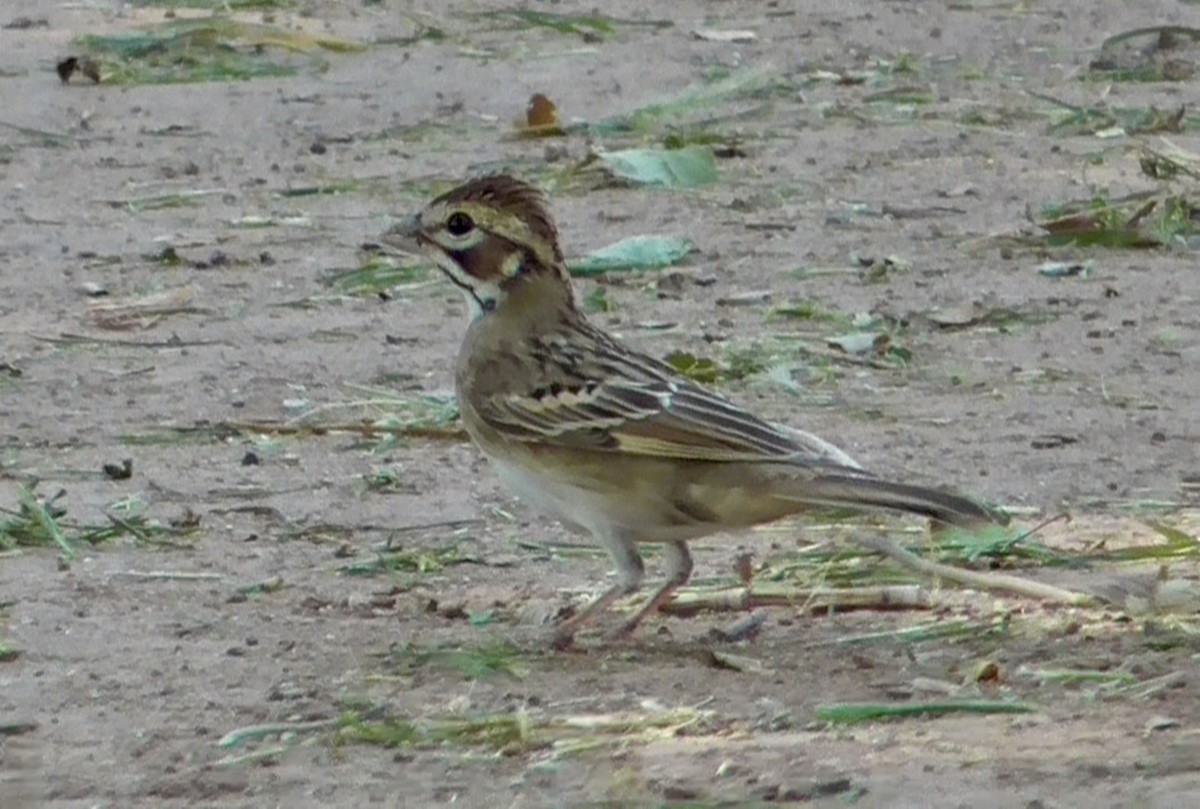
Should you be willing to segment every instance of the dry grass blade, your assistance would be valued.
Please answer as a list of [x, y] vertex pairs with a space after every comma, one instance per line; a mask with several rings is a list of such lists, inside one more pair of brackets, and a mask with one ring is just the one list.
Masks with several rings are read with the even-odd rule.
[[480, 748], [506, 756], [537, 750], [552, 750], [555, 756], [570, 755], [598, 748], [642, 743], [704, 732], [713, 721], [712, 713], [689, 707], [670, 710], [656, 709], [641, 713], [550, 715], [521, 712], [463, 716], [457, 715], [416, 718], [405, 717], [365, 718], [356, 711], [346, 712], [338, 722], [338, 741], [365, 743], [409, 749], [454, 748]]
[[1182, 176], [1195, 180], [1200, 179], [1200, 155], [1183, 149], [1168, 139], [1162, 138], [1162, 148], [1142, 146], [1139, 157], [1139, 163], [1143, 173], [1156, 179], [1170, 179]]
[[1144, 82], [1183, 81], [1191, 78], [1195, 75], [1194, 57], [1200, 38], [1200, 29], [1177, 25], [1155, 25], [1126, 31], [1109, 37], [1101, 44], [1098, 54], [1088, 66], [1090, 73], [1107, 81]]
[[171, 571], [159, 570], [149, 571], [128, 570], [118, 574], [131, 579], [153, 581], [217, 581], [223, 578], [222, 574], [214, 573], [179, 571]]
[[1093, 545], [1089, 555], [1107, 562], [1140, 562], [1165, 563], [1176, 560], [1200, 560], [1200, 540], [1181, 530], [1156, 520], [1146, 520], [1142, 522], [1164, 541], [1152, 543], [1142, 543], [1110, 548], [1106, 537]]
[[928, 576], [938, 577], [955, 583], [989, 592], [1008, 592], [1045, 601], [1076, 606], [1088, 606], [1096, 603], [1096, 596], [1005, 574], [970, 571], [926, 560], [902, 548], [891, 539], [884, 537], [860, 537], [855, 540], [857, 544], [880, 553], [908, 570]]
[[876, 632], [861, 633], [807, 644], [808, 648], [820, 648], [828, 646], [854, 646], [878, 643], [898, 643], [907, 645], [934, 640], [956, 640], [994, 637], [1008, 634], [1010, 627], [1010, 614], [1001, 613], [996, 616], [978, 620], [963, 620], [937, 621], [916, 626]]
[[396, 439], [412, 437], [434, 440], [467, 441], [466, 432], [457, 421], [443, 423], [430, 421], [414, 420], [398, 424], [367, 421], [333, 421], [311, 424], [259, 420], [255, 421], [230, 421], [187, 427], [167, 427], [157, 432], [121, 436], [125, 444], [142, 445], [185, 443], [210, 443], [237, 435], [286, 436], [300, 437], [334, 435], [358, 435], [368, 439]]
[[686, 588], [677, 592], [674, 597], [660, 608], [662, 612], [678, 615], [692, 615], [702, 612], [737, 612], [764, 607], [793, 607], [810, 612], [838, 612], [852, 610], [926, 609], [932, 605], [928, 593], [918, 585], [887, 585], [839, 588], [796, 588], [757, 584], [750, 588], [740, 587], [705, 590]]
[[150, 328], [170, 314], [207, 314], [208, 310], [190, 305], [194, 292], [191, 286], [165, 290], [139, 297], [113, 298], [90, 301], [87, 310], [88, 318], [99, 328], [110, 330], [129, 330]]

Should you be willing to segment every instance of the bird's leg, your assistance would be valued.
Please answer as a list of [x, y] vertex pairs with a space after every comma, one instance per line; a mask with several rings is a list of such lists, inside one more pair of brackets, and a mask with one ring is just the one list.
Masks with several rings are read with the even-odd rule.
[[666, 580], [654, 593], [646, 604], [630, 619], [610, 636], [615, 639], [627, 638], [633, 634], [644, 620], [658, 610], [660, 606], [669, 600], [675, 590], [687, 582], [693, 569], [693, 562], [685, 543], [681, 541], [664, 544], [664, 564]]
[[619, 597], [633, 593], [639, 588], [644, 578], [644, 564], [633, 540], [623, 533], [615, 533], [610, 535], [599, 537], [607, 548], [616, 566], [618, 581], [575, 616], [556, 627], [552, 644], [556, 649], [564, 649], [570, 646], [576, 633], [584, 626], [593, 620], [605, 610]]

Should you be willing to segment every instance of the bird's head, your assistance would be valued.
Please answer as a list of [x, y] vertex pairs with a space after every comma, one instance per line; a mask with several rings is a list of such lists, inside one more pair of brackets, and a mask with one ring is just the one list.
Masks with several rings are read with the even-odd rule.
[[504, 310], [510, 299], [533, 295], [561, 297], [573, 308], [569, 279], [545, 194], [536, 187], [507, 175], [492, 175], [472, 180], [432, 200], [422, 211], [390, 229], [383, 239], [390, 244], [408, 246], [415, 241], [466, 296], [473, 320]]

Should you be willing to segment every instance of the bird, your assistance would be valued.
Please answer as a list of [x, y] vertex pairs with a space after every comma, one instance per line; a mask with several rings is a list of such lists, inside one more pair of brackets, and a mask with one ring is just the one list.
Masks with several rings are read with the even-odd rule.
[[519, 498], [594, 538], [612, 556], [617, 580], [589, 604], [557, 626], [551, 644], [562, 649], [618, 599], [640, 590], [646, 575], [640, 545], [661, 544], [665, 580], [610, 638], [627, 638], [689, 579], [694, 565], [686, 542], [712, 533], [736, 530], [831, 506], [911, 512], [948, 525], [974, 527], [998, 521], [997, 512], [962, 495], [874, 476], [836, 446], [812, 434], [762, 420], [713, 389], [682, 376], [670, 364], [633, 349], [590, 322], [577, 303], [546, 193], [536, 186], [504, 173], [474, 178], [434, 198], [422, 210], [394, 224], [382, 237], [388, 245], [426, 253], [466, 300], [469, 320], [455, 366], [455, 394], [465, 431]]

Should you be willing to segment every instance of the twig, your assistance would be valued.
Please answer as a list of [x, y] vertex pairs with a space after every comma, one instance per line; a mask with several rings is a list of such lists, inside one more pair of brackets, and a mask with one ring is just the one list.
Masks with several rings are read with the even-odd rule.
[[[1045, 528], [1055, 523], [1060, 521], [1069, 523], [1071, 518], [1067, 512], [1062, 512], [1053, 516], [1047, 517], [1031, 528], [1007, 543], [1008, 546], [1014, 546], [1039, 533]], [[1010, 514], [1012, 510], [1007, 510]]]
[[1112, 692], [1128, 696], [1137, 699], [1147, 699], [1156, 696], [1165, 690], [1180, 687], [1188, 682], [1188, 672], [1184, 670], [1177, 670], [1164, 675], [1153, 678], [1144, 682], [1125, 686]]
[[970, 571], [924, 559], [904, 549], [889, 538], [878, 536], [867, 537], [857, 537], [853, 540], [861, 546], [880, 553], [908, 570], [925, 575], [939, 577], [966, 586], [988, 591], [1006, 591], [1037, 599], [1074, 606], [1092, 606], [1098, 601], [1095, 596], [1005, 574]]
[[219, 580], [223, 578], [223, 574], [215, 573], [168, 571], [163, 570], [157, 571], [144, 571], [128, 570], [116, 574], [127, 577], [144, 580], [170, 580], [193, 581], [206, 581]]
[[659, 612], [686, 616], [705, 611], [724, 612], [740, 612], [750, 609], [751, 601], [751, 591], [741, 586], [736, 588], [713, 591], [680, 591], [675, 593], [671, 599], [660, 606]]
[[682, 590], [660, 608], [662, 612], [679, 615], [692, 615], [702, 611], [733, 612], [772, 606], [800, 606], [806, 611], [814, 612], [867, 609], [928, 608], [930, 604], [928, 594], [918, 585], [884, 585], [856, 588], [823, 588], [765, 591], [756, 591], [742, 587], [713, 590]]
[[92, 202], [109, 205], [111, 207], [135, 206], [174, 200], [188, 200], [227, 194], [229, 190], [222, 188], [213, 189], [188, 189], [174, 193], [167, 193], [121, 199], [93, 199]]
[[24, 135], [40, 137], [50, 140], [72, 142], [76, 140], [75, 136], [65, 133], [58, 133], [34, 128], [14, 123], [8, 121], [0, 120], [0, 127], [5, 127], [15, 130]]
[[141, 348], [179, 348], [218, 345], [229, 345], [229, 343], [219, 340], [182, 340], [175, 338], [164, 340], [129, 340], [99, 337], [62, 332], [59, 336], [51, 336], [30, 334], [33, 339], [54, 344], [65, 344], [69, 345], [85, 343], [92, 343], [102, 345], [111, 345]]
[[1077, 113], [1082, 112], [1086, 112], [1089, 108], [1073, 104], [1054, 97], [1050, 95], [1031, 90], [1026, 90], [1026, 94], [1040, 100], [1048, 102], [1054, 105]]
[[318, 425], [297, 425], [274, 422], [249, 421], [245, 422], [231, 422], [218, 423], [213, 429], [225, 429], [237, 432], [256, 432], [264, 434], [285, 435], [320, 435], [342, 433], [351, 433], [369, 437], [384, 435], [392, 435], [447, 440], [462, 440], [466, 438], [465, 429], [458, 424], [449, 424], [445, 426], [421, 426], [417, 425], [393, 427], [376, 425], [366, 422], [329, 423]]
[[412, 533], [435, 529], [458, 529], [473, 525], [483, 524], [484, 520], [476, 518], [455, 519], [443, 520], [399, 526], [394, 528], [382, 526], [379, 527], [384, 528], [390, 533], [388, 539], [382, 543], [378, 543], [376, 549], [393, 550], [393, 540], [400, 534]]
[[899, 629], [859, 634], [811, 642], [805, 645], [808, 650], [830, 646], [857, 645], [885, 641], [911, 643], [940, 638], [961, 638], [971, 636], [980, 636], [1006, 633], [1009, 619], [1007, 614], [1003, 614], [996, 618], [991, 618], [979, 621], [957, 621], [941, 622]]

